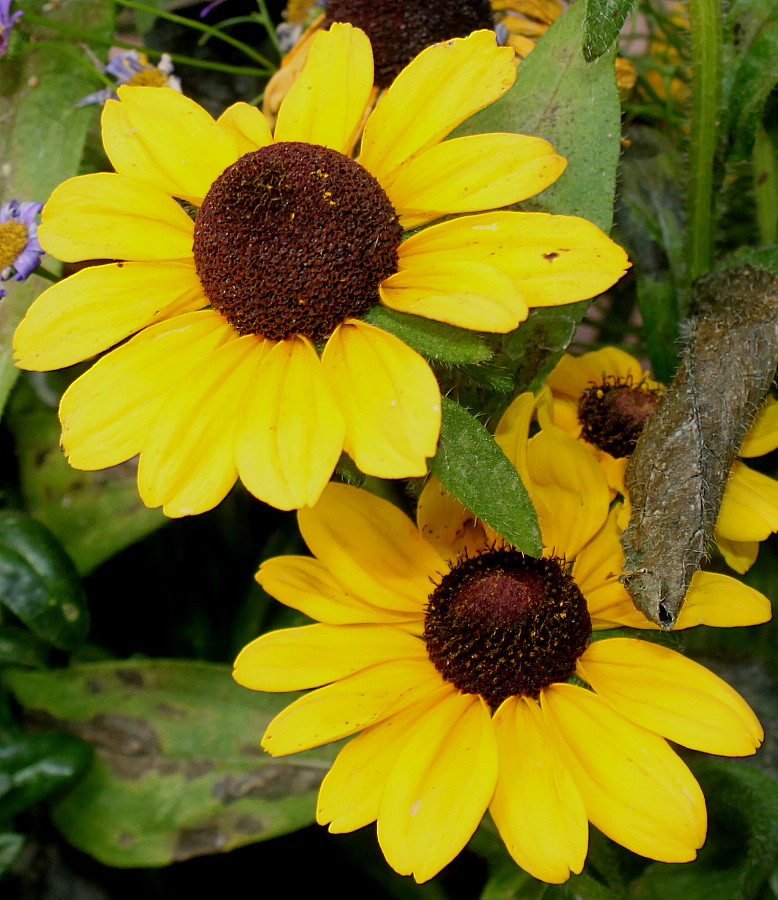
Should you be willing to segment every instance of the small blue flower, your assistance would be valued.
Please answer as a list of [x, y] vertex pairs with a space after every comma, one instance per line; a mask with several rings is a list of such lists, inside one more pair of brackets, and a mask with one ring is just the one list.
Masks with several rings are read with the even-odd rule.
[[[39, 202], [23, 202], [13, 199], [0, 206], [0, 281], [6, 281], [13, 277], [16, 281], [24, 281], [37, 268], [44, 253], [38, 240], [36, 218], [44, 204]], [[0, 289], [0, 297], [6, 296], [7, 291]]]
[[15, 22], [22, 14], [21, 9], [11, 14], [10, 7], [13, 0], [0, 0], [0, 56], [4, 55], [7, 51], [9, 40], [9, 36]]

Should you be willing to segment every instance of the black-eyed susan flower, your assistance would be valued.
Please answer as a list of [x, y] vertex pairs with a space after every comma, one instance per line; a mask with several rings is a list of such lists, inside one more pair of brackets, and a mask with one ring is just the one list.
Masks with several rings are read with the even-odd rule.
[[424, 359], [392, 335], [359, 319], [375, 303], [462, 327], [503, 333], [516, 328], [532, 306], [554, 305], [593, 296], [617, 281], [628, 264], [625, 253], [593, 225], [580, 218], [504, 211], [459, 216], [405, 235], [442, 217], [504, 206], [536, 193], [556, 179], [566, 164], [544, 140], [506, 133], [442, 140], [457, 124], [504, 93], [514, 81], [514, 56], [487, 32], [430, 47], [403, 71], [365, 122], [358, 162], [350, 155], [373, 84], [372, 55], [365, 33], [342, 24], [318, 35], [303, 75], [283, 102], [274, 135], [259, 110], [244, 103], [233, 105], [216, 122], [194, 102], [167, 88], [119, 87], [120, 100], [106, 103], [102, 121], [104, 146], [117, 172], [77, 176], [56, 189], [43, 211], [41, 239], [48, 251], [67, 261], [107, 258], [123, 260], [82, 270], [41, 294], [16, 332], [15, 349], [20, 368], [46, 370], [74, 364], [134, 336], [103, 357], [71, 386], [61, 400], [62, 444], [76, 469], [101, 469], [140, 454], [138, 481], [143, 502], [178, 517], [216, 506], [239, 477], [254, 496], [286, 510], [314, 504], [344, 449], [363, 472], [385, 478], [423, 475], [437, 445], [441, 398], [435, 377]]
[[[613, 489], [625, 496], [624, 476], [627, 461], [636, 443], [646, 419], [654, 409], [662, 392], [662, 386], [651, 377], [634, 357], [619, 348], [609, 347], [577, 357], [565, 354], [547, 380], [553, 399], [553, 421], [583, 441], [595, 455], [604, 468]], [[778, 529], [778, 482], [736, 459], [727, 483], [714, 533], [716, 543], [728, 564], [741, 574], [749, 569], [757, 557], [760, 542]], [[738, 454], [742, 459], [761, 456], [778, 447], [778, 403], [770, 397], [764, 405], [744, 440]]]
[[[0, 281], [6, 281], [12, 278], [18, 281], [25, 281], [39, 265], [43, 252], [37, 236], [37, 217], [44, 205], [39, 202], [24, 202], [14, 199], [0, 205]], [[7, 291], [0, 289], [0, 298], [6, 295]]]
[[[272, 755], [285, 755], [352, 735], [321, 785], [316, 818], [333, 832], [349, 832], [377, 820], [378, 840], [391, 867], [422, 882], [434, 876], [464, 847], [488, 808], [515, 862], [539, 879], [560, 884], [583, 868], [588, 846], [588, 820], [614, 840], [648, 858], [679, 862], [693, 859], [706, 834], [706, 804], [694, 777], [665, 740], [723, 755], [751, 755], [762, 740], [762, 728], [742, 698], [707, 669], [658, 644], [622, 637], [592, 641], [592, 631], [613, 627], [634, 609], [617, 578], [622, 558], [605, 478], [592, 455], [562, 429], [545, 429], [523, 445], [515, 428], [501, 438], [516, 460], [538, 509], [546, 551], [542, 559], [530, 558], [487, 535], [450, 504], [427, 503], [418, 528], [391, 503], [349, 486], [330, 483], [316, 507], [298, 512], [299, 528], [314, 557], [277, 557], [264, 563], [256, 577], [270, 595], [317, 620], [318, 624], [268, 633], [248, 645], [236, 660], [235, 679], [249, 688], [265, 691], [316, 689], [293, 703], [269, 724], [262, 745]], [[765, 596], [722, 576], [682, 611], [680, 624], [751, 624], [770, 618]], [[737, 585], [738, 604], [714, 596], [731, 583]], [[527, 423], [534, 399], [528, 394], [523, 412]]]

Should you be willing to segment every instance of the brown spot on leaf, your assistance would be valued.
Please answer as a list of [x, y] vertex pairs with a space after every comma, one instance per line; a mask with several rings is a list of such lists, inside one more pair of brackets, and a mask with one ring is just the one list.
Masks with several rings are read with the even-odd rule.
[[195, 856], [210, 854], [221, 851], [227, 845], [228, 839], [216, 824], [188, 829], [184, 829], [179, 832], [172, 854], [173, 861], [182, 861]]
[[145, 680], [142, 674], [138, 669], [126, 668], [116, 669], [116, 676], [119, 681], [127, 687], [138, 688], [143, 688], [145, 685]]
[[235, 831], [242, 834], [249, 834], [256, 835], [263, 834], [267, 828], [267, 824], [255, 816], [245, 815], [237, 818], [234, 822], [233, 826]]
[[171, 704], [163, 703], [158, 703], [155, 708], [158, 712], [167, 718], [180, 721], [188, 718], [188, 713], [186, 709], [182, 707], [175, 706]]
[[303, 794], [313, 790], [319, 786], [324, 774], [319, 768], [273, 763], [269, 763], [261, 768], [238, 775], [228, 774], [219, 779], [213, 787], [213, 794], [218, 800], [226, 805], [247, 798], [270, 800], [281, 799], [288, 796]]

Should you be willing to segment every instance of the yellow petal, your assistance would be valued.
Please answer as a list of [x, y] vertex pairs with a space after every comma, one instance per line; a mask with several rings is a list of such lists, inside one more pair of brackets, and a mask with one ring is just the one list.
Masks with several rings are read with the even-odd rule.
[[435, 454], [440, 430], [441, 404], [438, 384], [426, 361], [399, 339], [380, 329], [355, 320], [348, 320], [329, 337], [322, 359], [327, 378], [346, 421], [345, 450], [364, 473], [383, 478], [400, 478], [424, 475], [427, 470], [426, 460]]
[[431, 475], [422, 491], [417, 506], [417, 526], [424, 537], [447, 561], [455, 560], [466, 551], [471, 555], [487, 547], [488, 543], [483, 524], [452, 495], [440, 483], [435, 477]]
[[760, 545], [759, 541], [745, 542], [731, 541], [716, 533], [714, 528], [714, 537], [718, 549], [722, 555], [727, 565], [739, 574], [744, 574], [753, 566], [758, 556]]
[[119, 174], [136, 178], [171, 195], [199, 205], [215, 180], [225, 169], [237, 160], [240, 155], [235, 137], [219, 127], [208, 113], [194, 101], [173, 89], [126, 86], [117, 89], [120, 100], [109, 100], [104, 106], [102, 120], [103, 143], [109, 159]]
[[588, 847], [588, 822], [584, 805], [579, 792], [568, 771], [560, 760], [553, 741], [549, 737], [540, 709], [534, 700], [518, 697], [506, 700], [495, 713], [494, 723], [500, 754], [500, 772], [494, 796], [489, 808], [493, 819], [509, 852], [517, 864], [539, 880], [557, 884], [566, 882], [571, 872], [580, 873], [584, 864]]
[[410, 237], [401, 247], [404, 261], [415, 253], [424, 253], [430, 265], [438, 256], [444, 260], [457, 253], [469, 259], [490, 264], [504, 272], [518, 288], [529, 307], [563, 304], [593, 297], [614, 284], [630, 266], [626, 253], [591, 222], [576, 217], [506, 211], [494, 211], [443, 222]]
[[278, 630], [264, 634], [246, 646], [236, 659], [233, 676], [238, 683], [254, 690], [279, 692], [305, 689], [336, 681], [373, 665], [397, 659], [426, 659], [425, 643], [400, 630], [378, 625], [333, 626], [318, 624], [296, 628]]
[[294, 336], [272, 346], [257, 370], [252, 388], [246, 398], [244, 414], [237, 433], [236, 458], [241, 480], [256, 497], [280, 509], [293, 509], [315, 504], [328, 481], [341, 454], [345, 432], [345, 424], [322, 371], [321, 363], [312, 344], [306, 337]]
[[275, 135], [276, 142], [300, 141], [323, 146], [348, 155], [356, 139], [373, 86], [373, 57], [370, 42], [364, 32], [345, 23], [334, 23], [328, 31], [321, 31], [316, 34], [301, 74], [295, 81], [283, 101], [278, 113]]
[[704, 752], [730, 756], [752, 755], [765, 737], [755, 714], [736, 691], [706, 668], [661, 645], [633, 639], [607, 639], [592, 643], [578, 661], [577, 672], [614, 710], [637, 724], [684, 746]]
[[355, 595], [353, 591], [347, 591], [319, 560], [308, 557], [294, 556], [281, 556], [264, 561], [255, 577], [266, 592], [289, 607], [299, 610], [317, 621], [335, 625], [376, 623], [405, 625], [416, 623], [418, 632], [423, 625], [421, 611], [417, 609], [415, 613], [401, 613], [381, 608]]
[[146, 326], [205, 306], [208, 302], [191, 261], [131, 262], [88, 267], [53, 285], [38, 297], [17, 329], [14, 338], [14, 347], [20, 369], [49, 370], [72, 365], [107, 349]]
[[555, 181], [566, 167], [566, 161], [556, 153], [549, 143], [539, 138], [507, 133], [490, 133], [452, 139], [436, 145], [420, 153], [406, 163], [388, 186], [387, 192], [405, 230], [413, 229], [445, 214], [473, 212], [507, 206], [539, 193]]
[[750, 468], [736, 459], [733, 465], [725, 489], [718, 517], [716, 521], [716, 535], [729, 540], [743, 542], [764, 540], [772, 533], [778, 529], [778, 481]]
[[662, 738], [630, 722], [615, 712], [599, 697], [586, 689], [566, 684], [554, 684], [542, 692], [541, 701], [546, 718], [558, 738], [557, 749], [581, 793], [590, 821], [607, 836], [638, 854], [665, 862], [684, 862], [694, 859], [706, 836], [706, 813], [704, 797], [692, 774]]
[[229, 342], [215, 350], [200, 369], [178, 383], [167, 396], [148, 433], [139, 464], [138, 483], [141, 496], [148, 507], [162, 506], [165, 514], [171, 517], [198, 514], [216, 506], [234, 485], [238, 473], [235, 461], [235, 427], [241, 415], [246, 392], [252, 384], [257, 365], [268, 343], [253, 334]]
[[416, 882], [428, 881], [461, 851], [479, 824], [493, 794], [497, 778], [498, 760], [496, 741], [488, 707], [479, 696], [450, 693], [424, 716], [409, 734], [386, 781], [378, 816], [378, 839], [387, 861], [399, 874], [414, 875]]
[[235, 140], [238, 154], [243, 155], [273, 143], [269, 124], [260, 110], [249, 104], [241, 101], [233, 104], [224, 111], [217, 120], [217, 125]]
[[345, 833], [364, 826], [377, 819], [386, 780], [407, 740], [423, 718], [454, 690], [451, 685], [441, 681], [436, 691], [422, 702], [418, 703], [382, 722], [369, 728], [349, 741], [338, 755], [332, 767], [322, 782], [317, 805], [317, 822], [322, 825], [329, 824], [330, 833]]
[[261, 744], [272, 756], [286, 755], [333, 741], [355, 733], [400, 712], [416, 703], [421, 702], [432, 693], [439, 692], [442, 680], [430, 661], [426, 659], [405, 659], [379, 663], [301, 697], [280, 713], [269, 724]]
[[493, 31], [476, 31], [468, 37], [439, 43], [422, 51], [398, 76], [382, 97], [366, 122], [362, 140], [360, 162], [383, 184], [388, 184], [396, 169], [418, 152], [436, 144], [469, 116], [493, 102], [511, 87], [515, 79], [516, 62], [512, 48], [497, 47]]
[[723, 574], [699, 571], [694, 574], [685, 602], [674, 629], [690, 627], [702, 624], [718, 627], [731, 627], [760, 624], [769, 621], [773, 615], [770, 602], [766, 596], [739, 580]]
[[637, 613], [623, 585], [618, 581], [623, 571], [624, 557], [619, 538], [620, 530], [618, 526], [619, 509], [615, 508], [610, 511], [608, 519], [603, 527], [581, 550], [577, 556], [572, 571], [573, 579], [585, 596], [594, 627], [615, 627], [610, 617], [614, 610], [621, 614], [625, 601]]
[[400, 269], [383, 281], [380, 287], [380, 296], [383, 303], [390, 308], [468, 329], [504, 333], [514, 329], [528, 316], [528, 308], [510, 279], [497, 268], [484, 263], [460, 259], [427, 261], [416, 256], [409, 266], [402, 265], [402, 247], [400, 248]]
[[610, 378], [621, 380], [630, 380], [639, 384], [645, 375], [639, 361], [621, 349], [614, 347], [606, 347], [577, 357], [565, 353], [545, 382], [554, 394], [568, 399], [577, 407], [582, 394], [587, 388], [603, 383]]
[[754, 421], [744, 439], [738, 453], [740, 457], [750, 458], [763, 455], [770, 452], [778, 447], [778, 400], [772, 396], [768, 396], [758, 412]]
[[150, 427], [167, 394], [177, 382], [188, 377], [191, 370], [201, 370], [217, 346], [232, 334], [232, 330], [218, 313], [209, 310], [182, 315], [147, 328], [128, 342], [102, 358], [68, 388], [61, 401], [60, 418], [63, 426], [62, 443], [72, 467], [88, 470], [106, 468], [127, 460], [141, 451]]
[[348, 585], [349, 591], [366, 602], [399, 613], [409, 613], [421, 617], [432, 587], [431, 578], [448, 570], [448, 566], [422, 537], [411, 520], [392, 504], [365, 491], [346, 485], [330, 483], [315, 508], [299, 510], [298, 517], [299, 528], [308, 547], [341, 584]]
[[72, 178], [57, 187], [44, 207], [38, 234], [43, 248], [55, 257], [68, 262], [96, 259], [155, 260], [184, 259], [192, 257], [194, 223], [184, 210], [172, 199], [157, 188], [134, 179], [110, 173], [97, 173]]

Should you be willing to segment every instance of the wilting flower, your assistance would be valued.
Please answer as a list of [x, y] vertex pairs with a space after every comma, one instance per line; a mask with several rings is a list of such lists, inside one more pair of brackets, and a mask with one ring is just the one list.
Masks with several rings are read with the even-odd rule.
[[[6, 281], [13, 277], [16, 281], [24, 281], [39, 266], [43, 251], [38, 240], [36, 217], [44, 205], [39, 202], [24, 202], [14, 199], [0, 206], [0, 281]], [[0, 289], [0, 297], [6, 296], [7, 291]]]
[[10, 7], [13, 0], [0, 0], [0, 56], [4, 55], [7, 51], [10, 37], [10, 34], [16, 20], [24, 14], [20, 9], [11, 14]]
[[[553, 421], [583, 441], [603, 466], [613, 489], [625, 496], [624, 475], [627, 462], [647, 418], [655, 407], [662, 392], [662, 386], [651, 378], [636, 359], [618, 348], [610, 347], [576, 357], [565, 354], [546, 382], [553, 395]], [[716, 543], [728, 564], [742, 574], [752, 566], [758, 554], [759, 543], [778, 530], [778, 482], [736, 460], [731, 471], [714, 532]], [[770, 398], [763, 407], [741, 445], [738, 455], [742, 458], [761, 456], [778, 447], [778, 403]]]
[[103, 144], [117, 172], [77, 176], [56, 189], [43, 211], [41, 238], [48, 251], [68, 261], [103, 258], [128, 260], [84, 269], [40, 295], [15, 334], [15, 350], [22, 369], [53, 369], [86, 359], [135, 334], [74, 382], [62, 399], [63, 445], [76, 468], [99, 469], [140, 454], [138, 483], [143, 500], [173, 516], [199, 513], [218, 504], [239, 477], [254, 495], [282, 509], [315, 504], [344, 449], [363, 472], [385, 478], [423, 475], [436, 448], [440, 422], [440, 388], [426, 362], [399, 339], [359, 318], [379, 301], [398, 310], [476, 330], [507, 332], [517, 327], [532, 306], [554, 305], [597, 295], [615, 282], [628, 265], [625, 253], [593, 225], [576, 217], [500, 211], [451, 218], [408, 236], [402, 233], [447, 216], [507, 205], [538, 192], [556, 179], [566, 164], [544, 140], [511, 134], [486, 134], [440, 142], [457, 124], [507, 91], [515, 76], [513, 54], [486, 31], [427, 49], [402, 73], [364, 123], [359, 161], [349, 158], [374, 82], [369, 42], [363, 32], [342, 24], [318, 35], [305, 71], [283, 103], [274, 136], [258, 109], [238, 102], [215, 121], [193, 101], [171, 90], [119, 87], [121, 102], [109, 101], [103, 111]]
[[156, 87], [167, 87], [180, 92], [181, 88], [180, 80], [173, 74], [174, 68], [170, 55], [163, 53], [157, 66], [151, 65], [146, 54], [135, 50], [128, 50], [114, 54], [102, 71], [116, 79], [116, 84], [114, 88], [107, 87], [83, 97], [73, 105], [79, 107], [95, 104], [103, 104], [110, 99], [119, 99], [115, 88], [121, 85]]
[[[237, 658], [234, 676], [243, 686], [267, 692], [319, 688], [295, 701], [269, 724], [262, 743], [272, 755], [285, 755], [359, 733], [340, 752], [321, 787], [316, 818], [333, 832], [349, 832], [377, 820], [379, 845], [393, 868], [422, 882], [432, 877], [464, 847], [488, 808], [514, 860], [535, 877], [559, 884], [584, 867], [590, 822], [615, 841], [648, 858], [674, 862], [693, 860], [706, 832], [705, 801], [693, 776], [665, 739], [706, 752], [735, 756], [752, 754], [762, 739], [762, 728], [742, 698], [710, 671], [662, 645], [626, 637], [596, 639], [592, 632], [615, 627], [626, 617], [637, 627], [652, 627], [636, 611], [618, 580], [622, 558], [604, 474], [590, 453], [561, 429], [544, 429], [527, 444], [526, 425], [534, 398], [524, 396], [524, 438], [515, 416], [501, 439], [519, 467], [539, 513], [545, 550], [542, 559], [528, 557], [474, 526], [463, 543], [463, 519], [444, 504], [427, 503], [418, 528], [389, 502], [347, 485], [329, 484], [317, 506], [298, 513], [300, 530], [314, 557], [280, 556], [264, 563], [256, 578], [273, 597], [317, 620], [318, 624], [267, 633], [248, 645]], [[696, 578], [679, 624], [752, 624], [770, 618], [766, 597], [726, 576], [704, 574]]]

